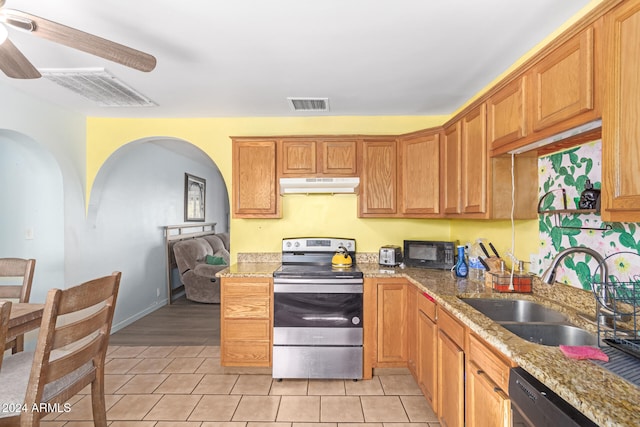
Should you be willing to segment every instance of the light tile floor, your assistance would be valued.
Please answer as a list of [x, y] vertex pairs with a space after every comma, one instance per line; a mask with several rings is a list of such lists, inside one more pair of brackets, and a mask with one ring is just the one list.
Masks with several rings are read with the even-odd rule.
[[[233, 369], [221, 367], [219, 361], [219, 347], [192, 346], [158, 347], [111, 346], [108, 352], [105, 377], [107, 416], [110, 427], [430, 427], [439, 426], [437, 418], [422, 395], [413, 378], [406, 369], [378, 370], [372, 379], [354, 382], [350, 380], [273, 380], [268, 369]], [[47, 415], [42, 422], [43, 427], [86, 427], [93, 426], [89, 391], [88, 387], [80, 394], [72, 397], [70, 411]]]

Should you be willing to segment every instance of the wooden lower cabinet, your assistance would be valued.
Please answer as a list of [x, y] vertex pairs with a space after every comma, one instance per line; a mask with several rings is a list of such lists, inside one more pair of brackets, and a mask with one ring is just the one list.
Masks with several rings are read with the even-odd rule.
[[247, 366], [266, 367], [271, 366], [272, 328], [272, 278], [221, 278], [221, 366]]
[[418, 294], [417, 327], [417, 350], [418, 354], [417, 369], [417, 382], [425, 397], [433, 409], [437, 408], [437, 348], [438, 336], [436, 320], [436, 304], [423, 295]]
[[517, 365], [470, 330], [426, 293], [408, 281], [393, 279], [371, 279], [365, 279], [365, 359], [365, 374], [375, 367], [408, 367], [424, 396], [438, 417], [442, 426], [511, 427], [511, 411], [508, 390], [510, 369]]
[[500, 426], [511, 427], [511, 413], [510, 400], [508, 394], [509, 373], [511, 367], [515, 365], [507, 359], [501, 356], [481, 340], [474, 335], [470, 333], [467, 357], [466, 411], [466, 425], [470, 427], [496, 427]]
[[377, 337], [377, 367], [393, 367], [406, 366], [407, 360], [407, 342], [406, 338], [407, 320], [407, 285], [405, 281], [380, 282], [377, 287], [377, 322], [378, 326]]
[[418, 327], [418, 317], [419, 315], [417, 306], [418, 302], [418, 290], [414, 286], [406, 285], [407, 289], [407, 325], [406, 329], [407, 333], [406, 339], [407, 343], [407, 366], [412, 375], [416, 378], [418, 377], [418, 362], [420, 361]]
[[437, 412], [441, 425], [449, 427], [464, 427], [465, 362], [464, 343], [464, 327], [460, 324], [449, 314], [443, 310], [439, 310], [438, 319], [437, 371], [438, 376], [437, 397]]
[[502, 390], [496, 386], [483, 370], [474, 363], [470, 361], [468, 368], [466, 390], [467, 420], [467, 426], [482, 427], [480, 426], [492, 427], [496, 427], [500, 426], [509, 427], [511, 418], [510, 405], [510, 400], [508, 395]]

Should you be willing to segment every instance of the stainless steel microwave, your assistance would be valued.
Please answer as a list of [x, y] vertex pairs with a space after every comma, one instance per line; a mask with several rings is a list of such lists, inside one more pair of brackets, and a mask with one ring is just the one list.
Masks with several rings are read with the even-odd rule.
[[404, 240], [404, 262], [406, 266], [413, 267], [439, 269], [451, 269], [455, 264], [456, 242], [442, 241], [408, 240]]

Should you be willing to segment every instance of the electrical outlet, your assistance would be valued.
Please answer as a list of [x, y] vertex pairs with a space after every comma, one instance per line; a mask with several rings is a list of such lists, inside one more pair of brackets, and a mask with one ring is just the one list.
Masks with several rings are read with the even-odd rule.
[[156, 297], [160, 297], [160, 288], [157, 288]]
[[34, 228], [32, 227], [27, 227], [25, 231], [25, 239], [28, 240], [33, 240], [34, 238]]

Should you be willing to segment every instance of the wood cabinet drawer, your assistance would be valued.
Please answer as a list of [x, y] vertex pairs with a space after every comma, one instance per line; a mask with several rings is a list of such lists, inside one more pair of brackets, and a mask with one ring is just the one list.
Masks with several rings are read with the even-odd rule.
[[436, 303], [428, 298], [431, 298], [424, 295], [426, 294], [420, 291], [418, 294], [418, 309], [426, 315], [430, 320], [435, 321], [436, 319]]
[[469, 348], [467, 352], [469, 360], [479, 367], [483, 372], [505, 392], [509, 391], [508, 390], [509, 374], [511, 365], [496, 354], [493, 349], [488, 346], [481, 340], [473, 334], [469, 334]]
[[269, 342], [258, 342], [254, 341], [248, 342], [239, 341], [237, 342], [227, 342], [225, 346], [221, 350], [221, 362], [223, 366], [269, 366], [270, 362], [271, 346]]
[[271, 286], [270, 281], [251, 279], [237, 281], [222, 281], [221, 296], [221, 307], [223, 318], [270, 318], [270, 302]]
[[225, 297], [225, 304], [223, 310], [223, 316], [226, 318], [268, 318], [270, 313], [270, 303], [268, 297], [258, 298], [254, 297], [250, 298], [234, 296], [234, 297]]
[[270, 340], [271, 324], [269, 320], [257, 320], [245, 319], [235, 320], [227, 320], [224, 324], [225, 332], [224, 330], [225, 340], [230, 341], [259, 340]]
[[464, 326], [457, 321], [455, 317], [454, 317], [445, 310], [440, 309], [438, 317], [438, 325], [439, 329], [449, 337], [459, 348], [464, 349], [464, 335], [465, 333]]
[[262, 281], [258, 282], [248, 281], [239, 281], [227, 282], [223, 281], [222, 290], [226, 296], [252, 297], [253, 296], [264, 296], [269, 297], [270, 293], [270, 285], [269, 281]]

